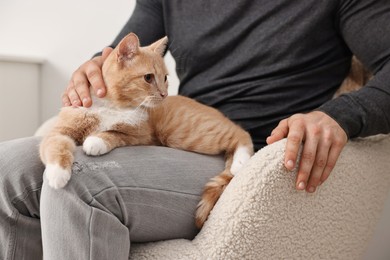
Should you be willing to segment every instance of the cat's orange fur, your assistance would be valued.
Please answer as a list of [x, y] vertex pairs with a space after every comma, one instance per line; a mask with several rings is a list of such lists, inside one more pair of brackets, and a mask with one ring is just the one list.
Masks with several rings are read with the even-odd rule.
[[372, 78], [372, 74], [369, 70], [365, 68], [361, 62], [354, 56], [353, 57], [351, 61], [351, 66], [350, 71], [348, 75], [344, 80], [339, 88], [336, 92], [334, 96], [335, 97], [337, 97], [345, 93], [347, 93], [359, 90], [362, 87]]
[[131, 33], [123, 39], [104, 62], [102, 70], [104, 80], [107, 87], [107, 96], [103, 99], [94, 98], [94, 105], [90, 108], [62, 108], [56, 126], [43, 140], [40, 147], [41, 158], [47, 167], [45, 172], [51, 186], [55, 188], [60, 188], [65, 186], [71, 175], [71, 167], [74, 159], [73, 154], [76, 145], [82, 145], [85, 152], [90, 155], [100, 155], [108, 152], [117, 147], [129, 145], [161, 145], [211, 155], [225, 153], [226, 167], [224, 171], [209, 181], [206, 185], [196, 212], [196, 224], [200, 229], [207, 218], [214, 205], [233, 176], [248, 159], [253, 153], [252, 141], [249, 134], [218, 111], [188, 98], [180, 96], [167, 96], [167, 71], [162, 57], [167, 41], [166, 37], [147, 47], [140, 47], [137, 36]]

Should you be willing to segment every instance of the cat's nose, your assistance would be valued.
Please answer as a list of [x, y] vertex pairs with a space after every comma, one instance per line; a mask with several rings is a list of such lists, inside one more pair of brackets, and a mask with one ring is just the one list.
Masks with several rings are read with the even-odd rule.
[[165, 98], [167, 95], [168, 94], [164, 92], [160, 92], [160, 96], [163, 98]]

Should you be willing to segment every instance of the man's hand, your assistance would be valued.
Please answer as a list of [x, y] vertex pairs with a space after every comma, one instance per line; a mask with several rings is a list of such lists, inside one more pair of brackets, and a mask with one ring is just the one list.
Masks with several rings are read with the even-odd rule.
[[62, 102], [63, 106], [81, 106], [90, 107], [92, 104], [89, 87], [91, 86], [93, 90], [98, 97], [104, 97], [106, 93], [106, 87], [102, 75], [101, 69], [104, 61], [112, 51], [112, 48], [107, 47], [103, 51], [102, 55], [94, 58], [86, 62], [79, 67], [72, 75], [72, 77], [65, 91], [62, 96]]
[[292, 170], [295, 166], [297, 159], [300, 146], [303, 143], [303, 148], [296, 181], [296, 189], [311, 192], [315, 192], [316, 188], [327, 179], [335, 165], [340, 154], [348, 139], [345, 132], [336, 121], [326, 114], [319, 111], [315, 111], [307, 114], [296, 114], [286, 119], [282, 120], [267, 139], [267, 143], [270, 144], [287, 137], [286, 151], [285, 156], [285, 166], [288, 170]]

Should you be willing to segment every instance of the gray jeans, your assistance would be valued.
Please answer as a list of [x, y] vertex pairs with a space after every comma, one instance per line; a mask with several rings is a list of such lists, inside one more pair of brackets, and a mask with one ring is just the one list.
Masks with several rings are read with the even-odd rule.
[[0, 143], [0, 259], [8, 260], [41, 259], [44, 253], [45, 260], [129, 259], [130, 242], [141, 242], [181, 238], [193, 238], [197, 232], [194, 223], [194, 212], [205, 183], [224, 168], [224, 161], [220, 156], [215, 157], [180, 151], [163, 147], [128, 147], [116, 149], [108, 154], [100, 157], [86, 157], [79, 148], [76, 153], [72, 178], [64, 189], [55, 190], [46, 185], [42, 175], [44, 168], [38, 156], [39, 138], [27, 138]]

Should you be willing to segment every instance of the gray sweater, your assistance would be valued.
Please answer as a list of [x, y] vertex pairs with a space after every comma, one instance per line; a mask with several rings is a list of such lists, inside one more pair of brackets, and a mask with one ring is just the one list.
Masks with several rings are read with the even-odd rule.
[[[216, 108], [250, 132], [257, 150], [265, 145], [265, 139], [280, 120], [296, 113], [320, 110], [331, 116], [340, 124], [350, 137], [364, 136], [390, 132], [390, 0], [242, 0], [237, 1], [223, 0], [138, 0], [133, 14], [111, 46], [114, 47], [128, 32], [134, 32], [139, 36], [142, 45], [147, 45], [165, 35], [169, 36], [169, 48], [176, 62], [177, 72], [180, 82], [179, 93]], [[330, 100], [349, 70], [352, 52], [376, 75], [361, 91]]]

